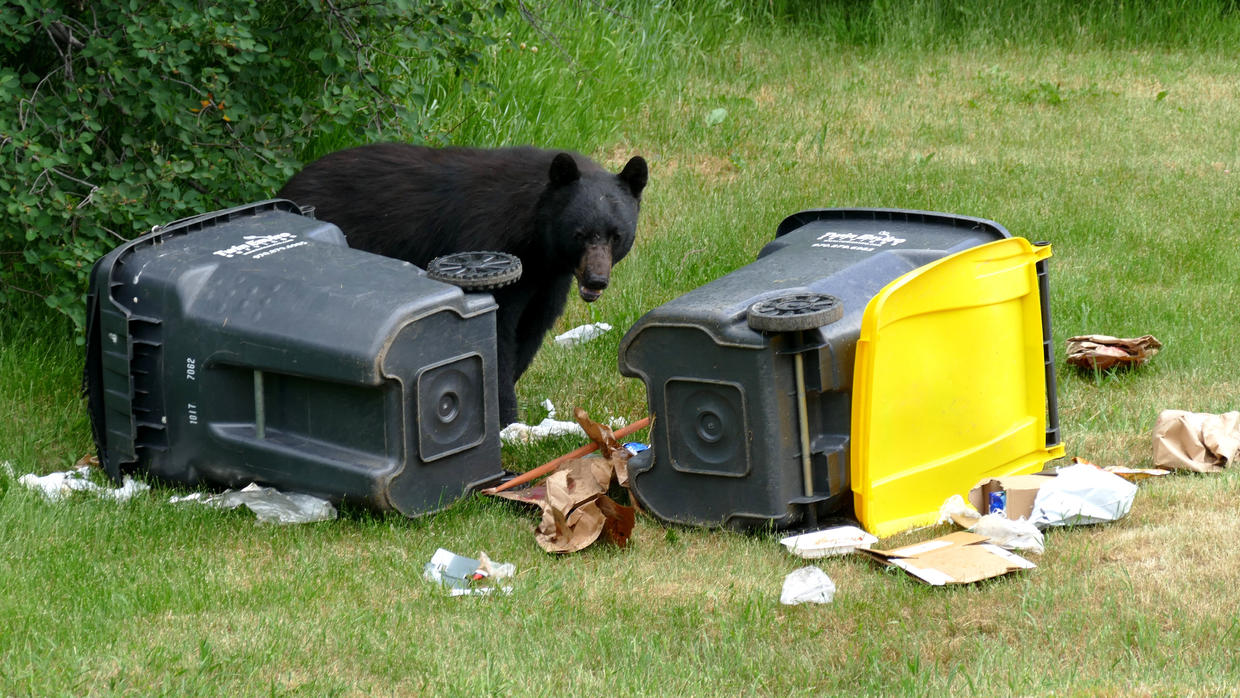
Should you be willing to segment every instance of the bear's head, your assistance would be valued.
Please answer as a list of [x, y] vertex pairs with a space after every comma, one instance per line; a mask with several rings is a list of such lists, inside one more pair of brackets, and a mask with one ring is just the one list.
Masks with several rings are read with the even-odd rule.
[[628, 253], [634, 241], [642, 192], [647, 182], [648, 172], [645, 160], [639, 156], [631, 158], [618, 174], [608, 172], [583, 159], [581, 163], [569, 153], [557, 153], [551, 162], [548, 183], [540, 207], [540, 226], [548, 262], [556, 272], [571, 270], [577, 280], [580, 297], [588, 303], [598, 299], [609, 284], [611, 267]]

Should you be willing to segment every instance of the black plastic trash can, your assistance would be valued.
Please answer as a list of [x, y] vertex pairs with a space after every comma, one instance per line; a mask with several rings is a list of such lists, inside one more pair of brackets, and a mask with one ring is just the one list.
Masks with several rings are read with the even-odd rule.
[[[641, 504], [656, 517], [675, 523], [743, 528], [806, 526], [824, 517], [855, 516], [882, 535], [922, 520], [943, 501], [938, 495], [959, 489], [976, 474], [1030, 470], [1056, 454], [1058, 435], [1050, 357], [1044, 262], [1024, 268], [1037, 254], [1015, 257], [1007, 248], [984, 255], [1000, 263], [968, 259], [942, 266], [964, 251], [1007, 240], [1027, 251], [1035, 248], [990, 220], [928, 212], [878, 209], [836, 209], [801, 212], [785, 219], [754, 262], [648, 312], [629, 331], [620, 344], [620, 373], [644, 381], [653, 422], [652, 447], [629, 461], [630, 488]], [[884, 365], [880, 378], [936, 355], [942, 362], [911, 371], [894, 389], [866, 371], [866, 384], [857, 383], [858, 360], [864, 322], [887, 327], [880, 314], [889, 287], [916, 306], [902, 314], [923, 323], [897, 340], [909, 352]], [[974, 374], [968, 357], [952, 357], [962, 327], [981, 336], [994, 322], [999, 346]], [[1000, 376], [1015, 401], [992, 410], [958, 395], [956, 386]], [[899, 454], [869, 445], [900, 441], [899, 432], [918, 433], [912, 425], [949, 433], [899, 445]], [[998, 414], [977, 419], [974, 413], [988, 410]]]
[[174, 482], [235, 487], [251, 482], [417, 516], [446, 507], [472, 488], [501, 477], [496, 380], [494, 300], [433, 279], [414, 265], [348, 248], [339, 228], [306, 216], [291, 201], [273, 200], [178, 221], [122, 245], [95, 263], [89, 292], [86, 380], [92, 426], [101, 464], [112, 477], [137, 469]]

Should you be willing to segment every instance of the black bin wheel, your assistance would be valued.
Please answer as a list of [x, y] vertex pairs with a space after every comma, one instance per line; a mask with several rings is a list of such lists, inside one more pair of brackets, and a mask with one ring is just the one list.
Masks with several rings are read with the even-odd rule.
[[520, 259], [513, 255], [501, 252], [485, 251], [472, 251], [445, 255], [432, 259], [426, 269], [428, 277], [434, 280], [455, 285], [466, 291], [483, 291], [501, 288], [517, 281], [522, 276], [522, 265]]
[[769, 332], [785, 332], [809, 330], [839, 321], [843, 315], [842, 301], [835, 296], [813, 293], [793, 293], [758, 302], [750, 306], [747, 315], [748, 325], [755, 330]]

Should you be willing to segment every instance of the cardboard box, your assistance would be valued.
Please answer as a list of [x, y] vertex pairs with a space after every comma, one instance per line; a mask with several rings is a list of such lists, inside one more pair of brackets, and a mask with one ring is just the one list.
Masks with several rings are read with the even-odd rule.
[[998, 478], [988, 478], [981, 481], [969, 491], [968, 502], [982, 515], [989, 513], [989, 497], [992, 492], [1003, 491], [1007, 493], [1006, 512], [1008, 518], [1014, 520], [1020, 518], [1030, 519], [1037, 492], [1049, 479], [1055, 477], [1054, 473], [1009, 476]]
[[900, 568], [924, 582], [932, 585], [965, 584], [1003, 575], [1018, 570], [1036, 568], [1035, 563], [989, 542], [988, 538], [966, 531], [960, 531], [927, 541], [887, 551], [868, 549], [857, 550], [883, 563]]

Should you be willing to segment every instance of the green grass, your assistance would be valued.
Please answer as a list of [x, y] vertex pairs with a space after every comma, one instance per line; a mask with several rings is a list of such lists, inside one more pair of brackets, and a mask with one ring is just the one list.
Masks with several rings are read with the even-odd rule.
[[[636, 153], [652, 163], [637, 244], [599, 304], [571, 301], [558, 329], [603, 320], [617, 329], [594, 343], [567, 350], [548, 342], [518, 389], [524, 412], [536, 422], [548, 397], [564, 417], [578, 404], [597, 418], [644, 416], [644, 388], [615, 370], [620, 336], [642, 313], [753, 259], [784, 216], [806, 208], [852, 206], [928, 209], [990, 218], [1023, 238], [1052, 241], [1051, 290], [1061, 418], [1068, 453], [1106, 464], [1149, 465], [1153, 419], [1163, 407], [1216, 413], [1237, 408], [1240, 197], [1240, 105], [1233, 48], [1240, 37], [1235, 9], [1202, 3], [1043, 3], [1017, 13], [1017, 3], [643, 3], [609, 15], [588, 3], [547, 5], [540, 11], [572, 64], [547, 39], [512, 18], [513, 46], [501, 45], [483, 75], [499, 92], [483, 106], [454, 101], [448, 82], [436, 107], [453, 143], [529, 143], [578, 149], [615, 168]], [[1130, 516], [1116, 524], [1051, 532], [1037, 570], [963, 588], [934, 590], [855, 558], [822, 561], [840, 591], [828, 607], [782, 607], [777, 602], [783, 576], [804, 563], [786, 555], [773, 536], [666, 527], [642, 517], [627, 550], [597, 546], [575, 556], [549, 557], [533, 543], [534, 514], [503, 502], [472, 499], [420, 521], [352, 511], [336, 522], [288, 528], [257, 527], [246, 514], [167, 506], [164, 487], [125, 506], [83, 497], [52, 506], [0, 474], [0, 694], [408, 695], [413, 694], [1222, 695], [1240, 683], [1240, 629], [1233, 592], [1240, 584], [1240, 473], [1174, 477], [1142, 485]], [[31, 307], [0, 321], [0, 455], [21, 473], [63, 470], [92, 448], [80, 387], [80, 353], [65, 322]], [[511, 597], [449, 600], [421, 581], [421, 567], [438, 546], [517, 564], [517, 590]], [[1147, 367], [1113, 375], [1080, 374], [1061, 365], [1065, 338], [1091, 332], [1157, 336], [1166, 347]], [[571, 439], [504, 449], [505, 466], [526, 470], [578, 444]], [[903, 534], [890, 542], [920, 540], [946, 528]]]

